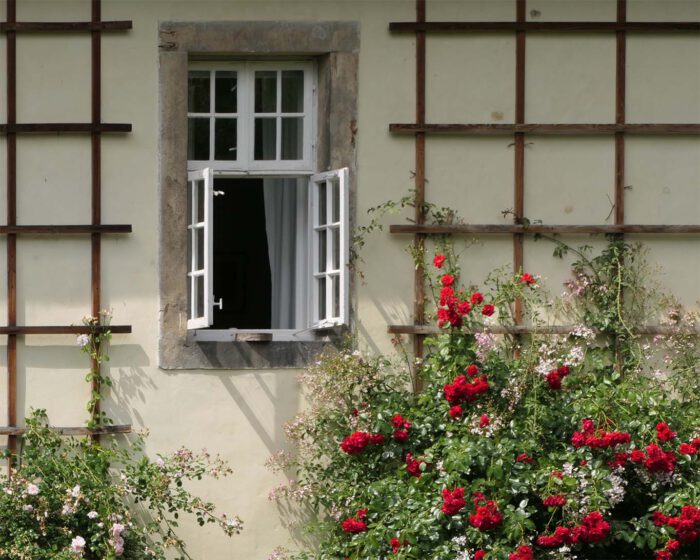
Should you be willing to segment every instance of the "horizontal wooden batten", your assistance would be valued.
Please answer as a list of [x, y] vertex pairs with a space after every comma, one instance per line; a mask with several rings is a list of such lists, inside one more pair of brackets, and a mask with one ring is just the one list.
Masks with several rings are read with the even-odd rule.
[[457, 224], [443, 225], [395, 224], [390, 226], [390, 233], [397, 234], [417, 234], [415, 233], [442, 235], [457, 234], [471, 234], [475, 235], [488, 234], [620, 234], [624, 233], [641, 234], [700, 234], [700, 225], [654, 225], [632, 224], [598, 225], [545, 225], [533, 224], [528, 226], [515, 224]]
[[96, 332], [104, 332], [108, 331], [114, 334], [127, 334], [132, 332], [132, 325], [115, 325], [96, 327], [90, 327], [83, 325], [68, 325], [66, 326], [0, 326], [0, 335], [59, 335], [82, 334], [90, 334]]
[[[510, 334], [514, 335], [527, 334], [568, 334], [575, 330], [576, 326], [559, 325], [541, 326], [516, 325], [511, 326], [496, 325], [475, 329], [465, 329], [454, 331], [466, 334], [478, 332], [488, 332], [494, 334]], [[389, 325], [387, 330], [389, 334], [432, 335], [443, 333], [449, 333], [450, 329], [442, 329], [433, 325]], [[700, 331], [686, 330], [679, 330], [671, 327], [659, 326], [643, 326], [635, 331], [635, 334], [644, 335], [667, 335], [680, 333], [687, 334], [700, 335]]]
[[0, 124], [0, 134], [35, 134], [58, 133], [120, 133], [131, 132], [132, 128], [132, 124], [116, 123], [25, 123], [21, 124]]
[[89, 234], [98, 233], [107, 234], [132, 233], [132, 226], [127, 224], [104, 224], [102, 225], [24, 225], [0, 226], [0, 234], [55, 235], [66, 235]]
[[412, 32], [455, 33], [486, 32], [515, 32], [519, 31], [530, 32], [548, 31], [553, 32], [615, 32], [619, 31], [634, 32], [700, 32], [700, 22], [691, 21], [681, 22], [541, 22], [505, 22], [433, 21], [431, 22], [390, 22], [389, 27], [390, 31], [398, 33]]
[[[57, 427], [49, 426], [49, 429], [63, 436], [81, 436], [104, 435], [126, 434], [132, 432], [132, 427], [129, 423], [125, 425], [110, 425], [92, 429], [85, 427]], [[0, 426], [0, 436], [22, 436], [27, 432], [27, 428], [7, 426]]]
[[132, 21], [118, 21], [84, 22], [0, 22], [0, 32], [7, 32], [66, 32], [70, 33], [75, 32], [110, 31], [115, 31], [128, 30], [132, 29]]
[[700, 124], [693, 123], [685, 124], [663, 123], [617, 124], [588, 124], [584, 123], [558, 124], [430, 124], [405, 123], [391, 123], [389, 127], [390, 132], [398, 134], [414, 134], [418, 133], [448, 135], [511, 135], [515, 133], [525, 133], [545, 135], [605, 135], [619, 133], [624, 133], [640, 135], [695, 135], [700, 134]]

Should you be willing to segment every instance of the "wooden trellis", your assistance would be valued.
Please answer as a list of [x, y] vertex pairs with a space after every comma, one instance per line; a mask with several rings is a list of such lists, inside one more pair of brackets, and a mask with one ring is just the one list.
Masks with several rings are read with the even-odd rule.
[[[101, 21], [101, 0], [91, 0], [91, 20], [78, 22], [17, 22], [17, 0], [6, 0], [6, 22], [0, 22], [0, 31], [6, 36], [6, 55], [7, 123], [0, 125], [0, 134], [6, 136], [7, 152], [7, 208], [6, 225], [0, 226], [0, 234], [7, 236], [7, 325], [0, 327], [0, 335], [7, 335], [7, 359], [8, 397], [7, 408], [8, 426], [0, 427], [0, 435], [8, 435], [8, 448], [12, 453], [16, 453], [16, 438], [24, 432], [17, 424], [17, 336], [87, 334], [95, 330], [86, 326], [62, 325], [17, 325], [17, 282], [22, 278], [17, 269], [17, 235], [49, 235], [53, 238], [89, 234], [91, 241], [91, 316], [98, 317], [101, 307], [101, 235], [107, 234], [131, 233], [131, 225], [110, 225], [101, 223], [101, 134], [113, 132], [130, 132], [131, 124], [110, 124], [101, 122], [101, 33], [131, 29], [132, 21]], [[17, 223], [17, 136], [21, 134], [53, 134], [68, 133], [89, 134], [91, 138], [91, 219], [88, 225], [26, 225]], [[89, 33], [91, 38], [91, 120], [87, 123], [17, 123], [17, 90], [16, 39], [18, 34], [52, 33]], [[122, 433], [130, 431], [130, 425], [100, 427], [93, 430], [83, 427], [55, 428], [62, 435], [97, 435], [109, 433]], [[131, 333], [131, 325], [113, 325], [108, 328], [113, 333]], [[99, 383], [94, 381], [93, 390], [100, 390]], [[93, 361], [92, 368], [98, 367]]]
[[[416, 0], [416, 22], [390, 22], [390, 31], [397, 33], [416, 33], [416, 123], [391, 123], [388, 130], [395, 134], [415, 135], [415, 187], [416, 199], [415, 224], [389, 226], [392, 234], [414, 234], [416, 248], [423, 249], [426, 235], [451, 235], [488, 234], [511, 235], [513, 239], [513, 264], [515, 272], [523, 269], [523, 236], [545, 233], [592, 234], [600, 233], [621, 234], [629, 233], [662, 235], [700, 233], [700, 225], [643, 225], [626, 223], [624, 205], [625, 165], [625, 136], [630, 135], [700, 135], [700, 123], [675, 124], [627, 123], [625, 114], [626, 66], [626, 33], [700, 33], [700, 22], [627, 22], [627, 0], [617, 0], [617, 16], [615, 22], [526, 22], [526, 0], [516, 0], [515, 22], [426, 21], [426, 0]], [[565, 124], [527, 123], [525, 116], [525, 52], [527, 34], [540, 32], [575, 33], [615, 33], [616, 39], [615, 123]], [[526, 134], [579, 136], [596, 135], [615, 135], [614, 207], [614, 225], [525, 225], [524, 193], [525, 139]], [[501, 33], [509, 31], [515, 33], [515, 122], [511, 124], [455, 123], [425, 123], [426, 85], [426, 35], [431, 34]], [[426, 199], [425, 161], [425, 142], [428, 135], [476, 136], [513, 135], [515, 148], [513, 224], [470, 224], [436, 225], [426, 224], [423, 207]], [[414, 352], [417, 357], [423, 357], [423, 337], [440, 331], [437, 327], [425, 324], [425, 299], [424, 270], [419, 266], [415, 272], [414, 325], [389, 325], [388, 332], [394, 334], [409, 334], [414, 336]], [[514, 327], [490, 329], [494, 332], [507, 332], [517, 334], [570, 332], [568, 326], [533, 327], [522, 325], [522, 308], [516, 304]], [[646, 325], [639, 330], [644, 334], [665, 333], [666, 328]]]

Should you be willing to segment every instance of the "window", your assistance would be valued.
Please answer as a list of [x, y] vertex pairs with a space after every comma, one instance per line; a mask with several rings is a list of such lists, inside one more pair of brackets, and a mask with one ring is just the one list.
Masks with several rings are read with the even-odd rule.
[[[159, 22], [158, 84], [159, 188], [159, 275], [160, 313], [158, 340], [158, 366], [170, 370], [305, 368], [326, 345], [339, 343], [334, 329], [317, 330], [313, 328], [348, 321], [348, 280], [335, 268], [335, 239], [326, 248], [326, 261], [322, 262], [318, 246], [338, 232], [340, 263], [344, 262], [347, 224], [335, 228], [332, 214], [325, 224], [315, 220], [324, 194], [317, 190], [337, 183], [343, 207], [338, 209], [345, 220], [349, 216], [347, 198], [356, 192], [356, 177], [360, 26], [356, 21], [163, 21]], [[303, 111], [289, 98], [276, 104], [273, 111], [254, 109], [256, 71], [275, 72], [275, 95], [283, 96], [284, 82], [298, 82], [299, 71], [304, 72]], [[279, 220], [278, 235], [286, 243], [282, 252], [290, 263], [293, 239], [295, 280], [284, 292], [271, 290], [272, 270], [261, 275], [258, 271], [270, 267], [267, 222]], [[281, 316], [293, 317], [295, 329], [269, 328], [273, 340], [264, 344], [248, 343], [247, 328], [259, 335], [263, 327], [226, 326], [264, 319], [272, 325], [274, 309]], [[296, 218], [294, 226], [266, 211], [265, 186], [280, 199], [275, 207], [285, 216]], [[200, 72], [195, 105], [188, 105], [189, 72]], [[259, 89], [270, 92], [272, 79], [262, 74]], [[340, 303], [339, 310], [332, 299], [336, 275]], [[269, 119], [259, 123], [257, 158], [255, 150], [255, 119]], [[313, 176], [329, 170], [350, 169], [324, 178]], [[286, 305], [282, 308], [273, 298], [277, 292]], [[324, 290], [326, 305], [323, 309], [319, 290]], [[291, 266], [276, 268], [290, 275]], [[209, 219], [192, 212], [206, 213], [209, 203]], [[298, 212], [289, 211], [293, 200]], [[293, 238], [284, 232], [298, 231]], [[222, 96], [217, 105], [217, 87]], [[191, 326], [195, 318], [201, 326]]]
[[[315, 86], [313, 62], [248, 62], [216, 64], [192, 63], [188, 76], [188, 128], [187, 235], [188, 329], [235, 329], [239, 331], [275, 332], [279, 339], [298, 337], [300, 332], [346, 324], [348, 317], [348, 168], [314, 174]], [[200, 340], [207, 335], [197, 333]]]

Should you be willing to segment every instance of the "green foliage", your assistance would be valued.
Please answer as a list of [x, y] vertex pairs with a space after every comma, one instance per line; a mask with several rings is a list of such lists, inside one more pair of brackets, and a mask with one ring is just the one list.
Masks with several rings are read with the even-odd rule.
[[[657, 526], [651, 520], [654, 511], [678, 517], [682, 505], [700, 506], [699, 455], [679, 452], [679, 445], [700, 437], [700, 400], [697, 380], [700, 368], [693, 315], [685, 315], [675, 306], [665, 308], [662, 320], [669, 333], [653, 337], [640, 334], [640, 327], [657, 319], [664, 303], [649, 286], [643, 249], [614, 238], [600, 255], [593, 256], [589, 248], [577, 249], [568, 294], [555, 305], [537, 285], [501, 272], [491, 276], [484, 303], [475, 305], [459, 327], [447, 327], [428, 343], [430, 350], [421, 367], [423, 392], [413, 395], [407, 377], [387, 362], [346, 352], [327, 355], [302, 378], [309, 391], [310, 411], [292, 423], [288, 431], [299, 450], [296, 456], [286, 458], [284, 467], [297, 469], [298, 486], [306, 489], [295, 497], [319, 509], [319, 521], [309, 528], [319, 536], [319, 547], [296, 555], [300, 559], [471, 559], [478, 548], [487, 551], [486, 560], [505, 559], [520, 545], [532, 546], [535, 558], [632, 559], [652, 557], [678, 535], [669, 525]], [[542, 308], [554, 309], [571, 329], [563, 334], [495, 335], [488, 331], [496, 322], [479, 314], [482, 304], [494, 304], [500, 325], [512, 325], [515, 300], [521, 299], [528, 322], [543, 325]], [[611, 532], [597, 543], [576, 542], [548, 549], [536, 543], [538, 536], [551, 535], [557, 526], [573, 529], [591, 512], [601, 513]], [[444, 389], [473, 364], [488, 381], [488, 391], [460, 403], [462, 416], [452, 417]], [[504, 520], [494, 529], [482, 532], [469, 520], [476, 510], [471, 498], [478, 491], [496, 503]], [[572, 437], [586, 418], [595, 424], [594, 439], [614, 431], [629, 434], [630, 441], [615, 446], [573, 445]], [[338, 447], [353, 432], [382, 433], [385, 442], [350, 455]], [[648, 445], [656, 444], [676, 458], [673, 469], [664, 473], [647, 466]], [[443, 512], [442, 490], [463, 488], [466, 505], [454, 516]], [[407, 441], [397, 441], [391, 419], [398, 414], [411, 423]], [[698, 558], [698, 542], [683, 542], [673, 558]], [[343, 531], [342, 521], [353, 518], [364, 522], [367, 529], [353, 534]], [[657, 424], [666, 422], [678, 436], [665, 442], [657, 435]], [[558, 389], [546, 376], [563, 365], [569, 368]], [[421, 477], [412, 476], [407, 469], [407, 454], [420, 461]], [[564, 496], [564, 507], [544, 507], [544, 497]], [[633, 450], [645, 452], [644, 460], [633, 462], [628, 456]], [[443, 270], [459, 276], [449, 258]], [[467, 300], [472, 290], [455, 291]], [[558, 246], [559, 254], [575, 249]]]
[[195, 454], [184, 448], [151, 462], [142, 455], [142, 439], [139, 435], [131, 442], [98, 444], [90, 439], [65, 438], [48, 428], [44, 411], [38, 410], [28, 420], [19, 463], [10, 477], [0, 476], [0, 558], [11, 560], [86, 559], [145, 558], [165, 559], [167, 550], [177, 551], [178, 558], [189, 558], [185, 545], [176, 535], [179, 513], [193, 514], [200, 525], [216, 523], [230, 536], [241, 529], [240, 519], [217, 515], [213, 504], [206, 502], [190, 493], [183, 483], [208, 477], [225, 476], [231, 472], [222, 461], [205, 453]]
[[[26, 420], [27, 430], [20, 440], [21, 446], [18, 456], [12, 457], [6, 451], [5, 458], [14, 464], [9, 476], [0, 475], [0, 557], [4, 560], [72, 560], [83, 558], [92, 560], [190, 558], [185, 543], [177, 536], [178, 520], [182, 513], [193, 515], [199, 525], [216, 524], [229, 536], [238, 533], [242, 527], [241, 519], [216, 513], [214, 504], [202, 500], [187, 489], [188, 482], [226, 476], [232, 472], [222, 460], [205, 452], [194, 453], [184, 447], [167, 456], [158, 456], [153, 463], [143, 453], [144, 436], [136, 434], [116, 440], [114, 436], [103, 436], [100, 444], [93, 438], [65, 438], [49, 427], [45, 410], [37, 410]], [[109, 314], [103, 311], [98, 318], [87, 317], [83, 322], [91, 331], [78, 337], [78, 344], [91, 359], [91, 368], [85, 379], [95, 386], [87, 405], [90, 415], [89, 428], [98, 428], [110, 421], [99, 409], [101, 385], [111, 386], [110, 378], [101, 375], [100, 365], [109, 359], [104, 350], [111, 334], [108, 329]]]

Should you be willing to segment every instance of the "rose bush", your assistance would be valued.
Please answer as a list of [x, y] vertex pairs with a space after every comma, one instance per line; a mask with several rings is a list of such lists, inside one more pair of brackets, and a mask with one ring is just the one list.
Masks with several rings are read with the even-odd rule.
[[[304, 375], [311, 409], [288, 426], [288, 434], [297, 445], [297, 455], [278, 458], [282, 468], [296, 470], [295, 488], [304, 488], [303, 493], [281, 493], [285, 498], [297, 498], [319, 510], [319, 520], [313, 526], [321, 542], [317, 549], [297, 554], [297, 558], [516, 560], [553, 558], [608, 559], [656, 558], [660, 560], [700, 558], [700, 398], [698, 394], [699, 364], [695, 317], [656, 297], [645, 284], [643, 250], [616, 239], [596, 258], [584, 249], [577, 256], [565, 294], [556, 303], [546, 296], [540, 279], [532, 273], [494, 274], [483, 289], [459, 286], [459, 273], [448, 254], [435, 256], [436, 319], [443, 333], [428, 341], [429, 352], [420, 367], [423, 390], [414, 394], [407, 371], [380, 359], [362, 357], [356, 353], [327, 354]], [[558, 323], [572, 326], [559, 334], [495, 335], [492, 327], [512, 325], [517, 300], [530, 323], [544, 325], [543, 309], [555, 310]], [[640, 327], [656, 321], [663, 303], [665, 334], [652, 337], [639, 333]]]

